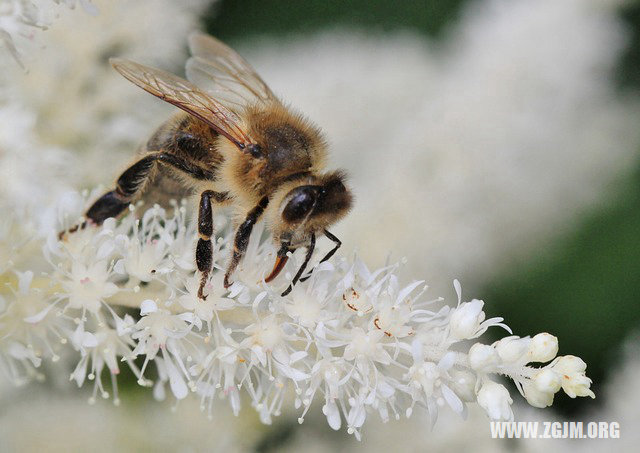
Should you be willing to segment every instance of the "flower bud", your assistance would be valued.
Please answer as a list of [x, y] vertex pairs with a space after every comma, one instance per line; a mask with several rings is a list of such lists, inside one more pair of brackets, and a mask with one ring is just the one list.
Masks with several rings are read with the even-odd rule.
[[531, 340], [530, 338], [520, 338], [516, 336], [512, 336], [510, 337], [506, 337], [497, 342], [494, 346], [503, 362], [510, 363], [515, 363], [519, 361], [527, 354]]
[[478, 393], [477, 398], [478, 403], [486, 412], [489, 417], [493, 420], [500, 421], [513, 421], [514, 415], [510, 405], [513, 403], [508, 391], [503, 385], [488, 380], [487, 379]]
[[470, 349], [468, 357], [470, 367], [474, 370], [479, 371], [491, 371], [502, 362], [496, 350], [492, 346], [476, 343]]
[[531, 340], [528, 353], [530, 362], [547, 362], [555, 358], [558, 352], [558, 341], [556, 337], [547, 333], [541, 333], [534, 336]]
[[461, 340], [473, 338], [475, 337], [480, 325], [485, 318], [485, 314], [482, 310], [484, 303], [483, 301], [474, 299], [470, 302], [466, 302], [459, 305], [452, 313], [450, 319], [450, 331], [453, 338]]
[[540, 391], [554, 394], [560, 390], [562, 382], [560, 375], [552, 369], [541, 369], [534, 377], [533, 382], [535, 387]]
[[589, 396], [595, 399], [595, 395], [589, 388], [592, 381], [585, 375], [586, 365], [582, 359], [574, 356], [563, 356], [554, 364], [553, 369], [561, 375], [562, 379], [562, 387], [566, 394], [573, 398], [577, 396]]
[[477, 379], [475, 374], [467, 370], [462, 370], [454, 368], [448, 370], [452, 380], [451, 388], [459, 397], [463, 401], [468, 402], [472, 402], [476, 400], [475, 389], [476, 379]]
[[523, 385], [523, 389], [524, 395], [528, 403], [532, 406], [539, 408], [544, 408], [552, 405], [555, 393], [556, 392], [548, 392], [540, 390], [537, 386], [535, 382], [524, 382]]

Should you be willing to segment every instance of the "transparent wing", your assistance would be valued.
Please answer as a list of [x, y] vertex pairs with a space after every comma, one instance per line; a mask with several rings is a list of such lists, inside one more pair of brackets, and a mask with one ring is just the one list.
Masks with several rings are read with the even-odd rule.
[[115, 69], [127, 79], [152, 94], [174, 105], [207, 123], [218, 132], [243, 149], [253, 141], [243, 130], [241, 120], [235, 112], [206, 93], [190, 82], [167, 72], [139, 64], [128, 60], [111, 58], [110, 62]]
[[187, 78], [196, 85], [220, 101], [231, 107], [241, 107], [258, 102], [266, 103], [278, 100], [271, 90], [245, 59], [229, 47], [218, 40], [206, 34], [195, 32], [189, 36], [189, 46], [192, 56], [186, 63], [186, 70]]

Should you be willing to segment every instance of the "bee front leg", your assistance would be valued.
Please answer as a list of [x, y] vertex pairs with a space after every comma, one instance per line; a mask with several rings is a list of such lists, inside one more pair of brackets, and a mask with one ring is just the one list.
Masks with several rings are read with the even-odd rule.
[[314, 233], [311, 233], [310, 242], [307, 248], [307, 253], [304, 261], [297, 272], [288, 288], [280, 295], [285, 296], [289, 294], [304, 272], [311, 258], [315, 248], [315, 242], [316, 238]]
[[[335, 243], [335, 247], [331, 250], [322, 258], [318, 264], [320, 264], [330, 259], [342, 245], [342, 242], [334, 235], [325, 229], [324, 232], [326, 237], [333, 241]], [[315, 266], [306, 276], [300, 279], [301, 282], [303, 282], [310, 278], [315, 268]]]
[[245, 220], [237, 229], [234, 240], [234, 247], [232, 257], [226, 272], [224, 279], [224, 287], [227, 288], [233, 283], [229, 280], [232, 273], [233, 273], [246, 251], [253, 226], [257, 222], [267, 206], [269, 201], [267, 197], [263, 197], [260, 201], [248, 214]]
[[213, 257], [213, 244], [211, 239], [213, 235], [213, 228], [212, 199], [218, 202], [224, 202], [227, 198], [227, 194], [207, 190], [201, 193], [198, 216], [198, 228], [199, 238], [196, 249], [196, 262], [198, 270], [201, 272], [201, 279], [198, 291], [198, 298], [205, 300], [207, 296], [204, 293], [204, 287], [206, 283], [212, 267]]

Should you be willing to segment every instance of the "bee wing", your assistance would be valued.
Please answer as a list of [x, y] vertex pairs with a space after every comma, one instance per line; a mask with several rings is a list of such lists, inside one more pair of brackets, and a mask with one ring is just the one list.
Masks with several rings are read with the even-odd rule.
[[252, 143], [251, 138], [241, 129], [242, 121], [236, 113], [206, 93], [190, 82], [167, 72], [123, 59], [111, 58], [110, 62], [115, 69], [128, 80], [150, 93], [174, 105], [207, 123], [218, 132], [230, 140], [241, 149]]
[[241, 107], [258, 102], [263, 103], [278, 102], [276, 96], [246, 60], [228, 46], [216, 39], [203, 33], [195, 32], [189, 36], [189, 46], [192, 56], [186, 63], [186, 73], [189, 80], [229, 106]]

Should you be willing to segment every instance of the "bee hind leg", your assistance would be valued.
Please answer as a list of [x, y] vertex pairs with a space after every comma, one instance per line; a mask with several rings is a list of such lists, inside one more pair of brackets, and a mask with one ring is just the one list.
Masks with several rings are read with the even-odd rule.
[[231, 286], [230, 277], [238, 265], [243, 256], [246, 251], [253, 226], [257, 222], [267, 206], [269, 201], [267, 197], [263, 197], [260, 201], [247, 215], [244, 221], [238, 228], [235, 235], [233, 253], [224, 278], [224, 287], [227, 288]]
[[87, 220], [73, 227], [66, 231], [59, 233], [59, 239], [63, 239], [66, 232], [73, 233], [79, 229], [83, 229], [89, 224], [101, 225], [108, 217], [116, 217], [125, 210], [136, 195], [142, 188], [146, 182], [155, 162], [152, 156], [147, 156], [137, 161], [123, 172], [118, 179], [116, 185], [116, 189], [108, 192], [103, 195], [95, 201], [85, 214]]
[[61, 241], [67, 232], [71, 233], [86, 227], [89, 222], [100, 226], [108, 217], [118, 217], [128, 206], [144, 189], [157, 162], [169, 166], [198, 180], [213, 180], [213, 175], [209, 172], [184, 160], [170, 154], [162, 152], [154, 152], [146, 155], [134, 163], [121, 174], [117, 181], [115, 190], [108, 192], [98, 199], [88, 210], [85, 215], [86, 221], [58, 234]]
[[196, 261], [197, 267], [201, 274], [201, 279], [198, 291], [198, 298], [205, 300], [207, 296], [204, 293], [204, 287], [207, 281], [212, 267], [213, 259], [213, 244], [211, 239], [213, 235], [213, 219], [211, 199], [221, 203], [227, 199], [227, 194], [207, 190], [201, 193], [198, 215], [198, 228], [199, 238], [196, 249]]
[[115, 190], [106, 193], [93, 203], [93, 205], [89, 208], [85, 214], [86, 220], [70, 228], [59, 233], [58, 236], [59, 240], [63, 240], [67, 233], [73, 233], [84, 228], [89, 224], [101, 225], [108, 217], [116, 217], [124, 211], [129, 206], [129, 201], [123, 201], [122, 197]]

